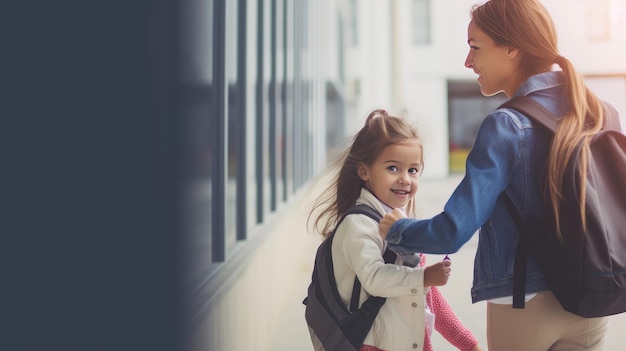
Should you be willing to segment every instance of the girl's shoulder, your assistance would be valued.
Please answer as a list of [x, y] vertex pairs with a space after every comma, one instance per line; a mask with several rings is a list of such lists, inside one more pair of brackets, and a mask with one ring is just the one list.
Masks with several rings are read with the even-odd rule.
[[361, 230], [373, 228], [377, 230], [378, 224], [376, 220], [372, 218], [367, 215], [358, 213], [353, 213], [345, 216], [344, 220], [339, 224], [338, 230]]
[[350, 237], [352, 238], [361, 237], [371, 239], [376, 241], [382, 243], [382, 239], [378, 233], [378, 223], [375, 219], [371, 218], [366, 214], [348, 214], [337, 228], [336, 236], [344, 238]]

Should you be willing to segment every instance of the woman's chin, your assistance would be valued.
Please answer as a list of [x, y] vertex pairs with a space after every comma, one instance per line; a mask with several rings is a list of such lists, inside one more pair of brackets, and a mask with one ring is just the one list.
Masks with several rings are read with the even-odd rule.
[[481, 94], [486, 97], [494, 96], [495, 95], [502, 91], [503, 90], [492, 91], [494, 90], [488, 90], [486, 89], [481, 86]]

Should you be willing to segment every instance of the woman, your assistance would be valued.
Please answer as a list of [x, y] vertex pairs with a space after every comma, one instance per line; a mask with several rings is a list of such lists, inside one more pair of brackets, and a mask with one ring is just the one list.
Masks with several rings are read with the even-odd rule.
[[[606, 337], [608, 318], [582, 318], [564, 310], [549, 289], [542, 274], [531, 258], [527, 270], [525, 309], [512, 309], [513, 279], [513, 265], [518, 233], [501, 195], [505, 191], [521, 211], [524, 221], [536, 221], [552, 208], [558, 208], [559, 191], [568, 157], [578, 143], [601, 128], [604, 117], [601, 101], [589, 91], [569, 60], [559, 54], [556, 33], [551, 17], [542, 4], [535, 0], [492, 0], [472, 8], [468, 34], [469, 53], [464, 64], [477, 74], [482, 95], [489, 96], [502, 92], [509, 98], [521, 95], [528, 96], [562, 118], [551, 143], [552, 132], [542, 128], [517, 111], [501, 108], [485, 117], [467, 160], [465, 176], [446, 204], [443, 212], [429, 220], [404, 219], [399, 211], [390, 212], [381, 222], [380, 231], [394, 249], [443, 254], [455, 252], [479, 229], [479, 243], [475, 259], [474, 278], [471, 294], [473, 302], [487, 301], [487, 324], [488, 349], [493, 351], [566, 350], [602, 350]], [[557, 223], [566, 219], [556, 217]]]

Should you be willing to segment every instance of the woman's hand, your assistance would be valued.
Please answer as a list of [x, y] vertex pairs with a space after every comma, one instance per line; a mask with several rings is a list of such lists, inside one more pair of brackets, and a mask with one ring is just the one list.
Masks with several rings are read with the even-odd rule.
[[426, 267], [424, 273], [424, 286], [441, 286], [446, 284], [450, 276], [451, 272], [451, 260], [444, 260], [431, 265]]
[[402, 218], [407, 218], [402, 211], [398, 209], [394, 209], [394, 210], [388, 213], [383, 217], [379, 223], [379, 233], [383, 240], [385, 240], [389, 230], [394, 223], [398, 220]]

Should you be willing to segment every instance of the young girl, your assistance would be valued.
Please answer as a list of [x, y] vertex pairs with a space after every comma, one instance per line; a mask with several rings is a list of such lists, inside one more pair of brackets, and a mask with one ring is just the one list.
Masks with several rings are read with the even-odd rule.
[[[335, 233], [332, 249], [335, 276], [339, 292], [344, 304], [349, 305], [355, 274], [362, 284], [359, 306], [371, 295], [387, 298], [362, 346], [360, 351], [395, 350], [432, 350], [430, 339], [433, 327], [455, 346], [461, 350], [481, 350], [471, 332], [463, 326], [436, 287], [447, 283], [451, 268], [449, 259], [426, 267], [423, 256], [405, 256], [405, 262], [417, 258], [413, 264], [405, 265], [401, 258], [396, 259], [396, 264], [385, 264], [383, 257], [386, 245], [379, 235], [377, 222], [365, 215], [353, 214], [346, 217]], [[364, 126], [356, 135], [348, 151], [340, 160], [339, 171], [334, 181], [313, 207], [317, 215], [314, 223], [316, 228], [321, 225], [324, 238], [332, 232], [338, 220], [352, 207], [358, 204], [365, 204], [383, 214], [394, 208], [400, 208], [411, 216], [414, 212], [414, 198], [423, 164], [422, 145], [415, 130], [405, 120], [388, 115], [385, 110], [376, 110], [369, 115]], [[323, 350], [322, 346], [314, 341], [315, 350]]]

